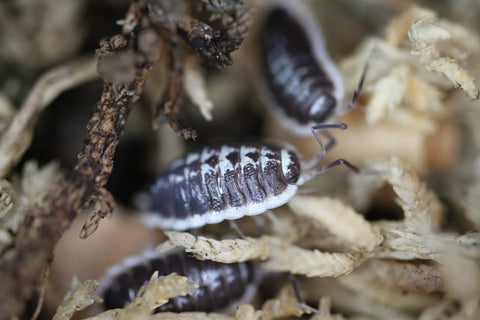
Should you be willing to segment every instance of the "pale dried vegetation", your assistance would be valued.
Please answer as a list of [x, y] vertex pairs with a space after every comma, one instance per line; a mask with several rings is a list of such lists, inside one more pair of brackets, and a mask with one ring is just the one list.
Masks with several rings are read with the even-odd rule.
[[[480, 46], [477, 20], [468, 19], [468, 9], [480, 14], [480, 5], [473, 1], [456, 8], [465, 11], [465, 21], [459, 19], [459, 11], [441, 12], [406, 1], [399, 5], [395, 1], [368, 1], [368, 8], [388, 13], [389, 22], [385, 24], [360, 11], [377, 33], [363, 35], [353, 52], [333, 53], [343, 73], [348, 98], [356, 87], [361, 70], [368, 59], [369, 67], [359, 109], [343, 118], [350, 126], [345, 132], [334, 132], [338, 145], [329, 157], [345, 157], [373, 174], [355, 174], [339, 168], [317, 178], [286, 205], [266, 214], [262, 236], [246, 222], [240, 221], [240, 228], [248, 235], [243, 239], [224, 238], [215, 226], [209, 229], [215, 236], [169, 231], [163, 243], [142, 239], [143, 244], [129, 247], [118, 239], [136, 241], [135, 233], [147, 232], [144, 228], [132, 227], [132, 218], [122, 218], [122, 207], [112, 214], [120, 216], [98, 223], [113, 210], [113, 199], [103, 186], [111, 171], [112, 160], [101, 158], [104, 150], [88, 149], [89, 139], [73, 172], [79, 173], [85, 161], [99, 153], [98, 162], [107, 169], [102, 173], [86, 168], [84, 177], [94, 177], [77, 203], [56, 218], [59, 227], [51, 242], [37, 244], [45, 256], [23, 255], [26, 243], [35, 243], [35, 236], [43, 237], [49, 225], [41, 226], [42, 213], [31, 209], [45, 207], [46, 215], [55, 214], [55, 205], [43, 205], [75, 193], [77, 184], [70, 184], [62, 191], [52, 192], [70, 178], [55, 160], [41, 166], [32, 158], [17, 164], [32, 143], [34, 128], [42, 125], [39, 116], [62, 92], [96, 78], [94, 57], [78, 59], [69, 50], [52, 51], [48, 43], [53, 40], [43, 34], [60, 27], [47, 22], [37, 31], [40, 49], [24, 40], [24, 30], [15, 26], [0, 4], [0, 26], [16, 32], [11, 34], [0, 29], [1, 39], [13, 45], [0, 48], [0, 56], [16, 61], [30, 72], [49, 66], [48, 70], [35, 81], [18, 109], [13, 104], [17, 78], [0, 84], [0, 270], [4, 274], [0, 297], [11, 296], [10, 300], [0, 301], [0, 317], [35, 313], [25, 309], [26, 299], [23, 291], [14, 287], [26, 285], [25, 291], [45, 285], [38, 280], [47, 274], [54, 247], [75, 216], [91, 202], [95, 202], [90, 218], [83, 216], [61, 240], [51, 270], [48, 290], [40, 289], [39, 302], [47, 301], [47, 308], [40, 317], [67, 320], [78, 312], [102, 301], [96, 296], [97, 280], [71, 281], [89, 274], [97, 279], [105, 264], [83, 252], [95, 250], [96, 244], [121, 246], [120, 254], [154, 246], [158, 252], [177, 245], [199, 258], [229, 263], [258, 259], [263, 274], [281, 272], [299, 275], [302, 297], [321, 312], [314, 315], [299, 305], [289, 285], [278, 287], [274, 297], [262, 301], [260, 292], [255, 302], [239, 305], [233, 315], [193, 312], [179, 314], [151, 312], [172, 297], [190, 294], [199, 286], [179, 275], [160, 276], [155, 273], [133, 301], [123, 309], [90, 312], [90, 319], [270, 319], [308, 317], [313, 320], [368, 319], [480, 319], [480, 134], [479, 90], [473, 77], [480, 77]], [[241, 93], [249, 92], [251, 83], [243, 67], [251, 60], [253, 40], [249, 38], [233, 57], [234, 66], [212, 71], [202, 64], [198, 55], [217, 67], [228, 63], [229, 51], [222, 61], [211, 61], [212, 57], [202, 52], [183, 52], [177, 34], [159, 44], [155, 34], [141, 33], [142, 55], [138, 55], [126, 38], [119, 36], [103, 43], [97, 54], [103, 79], [111, 79], [99, 103], [125, 96], [128, 106], [137, 99], [151, 66], [157, 61], [146, 84], [144, 104], [159, 100], [157, 87], [166, 89], [166, 101], [163, 111], [157, 105], [155, 127], [160, 113], [180, 135], [196, 137], [179, 111], [185, 95], [200, 109], [191, 111], [207, 127], [234, 114], [226, 105], [236, 106]], [[250, 23], [251, 15], [240, 15], [238, 1], [206, 1], [201, 1], [214, 19], [224, 19], [232, 29], [244, 34], [242, 23]], [[151, 158], [160, 157], [173, 158], [185, 150], [183, 141], [161, 127], [156, 139], [146, 138], [154, 144]], [[62, 33], [71, 50], [78, 47], [86, 34], [73, 10], [86, 10], [85, 1], [68, 9], [61, 7], [68, 28]], [[289, 138], [270, 117], [263, 129], [263, 137], [290, 140], [306, 159], [319, 148], [314, 139]], [[11, 261], [32, 264], [23, 257], [38, 258], [41, 262], [35, 275], [22, 282], [23, 271], [12, 271]], [[145, 134], [138, 126], [152, 126], [152, 121], [134, 113], [126, 137]], [[132, 6], [123, 23], [124, 35], [136, 25], [149, 26]], [[110, 222], [120, 224], [113, 241], [102, 235]], [[50, 21], [47, 14], [60, 5], [58, 1], [45, 1], [50, 5], [35, 18]], [[167, 163], [163, 159], [147, 166], [154, 172]], [[89, 124], [89, 133], [102, 126], [100, 119]], [[350, 2], [340, 2], [335, 12], [339, 13]], [[78, 239], [79, 227], [88, 219], [81, 234], [86, 240]], [[26, 9], [34, 6], [35, 1], [22, 1]], [[131, 84], [124, 96], [120, 87], [125, 83]], [[180, 64], [171, 55], [187, 56]], [[221, 10], [223, 4], [232, 4], [228, 12]], [[36, 62], [29, 54], [39, 49]], [[88, 249], [77, 250], [84, 240]], [[114, 51], [124, 47], [129, 49], [115, 55]], [[107, 149], [113, 154], [116, 140]], [[121, 136], [123, 123], [115, 128]], [[256, 21], [249, 35], [254, 38]], [[28, 10], [25, 14], [33, 17], [35, 12]], [[16, 237], [31, 239], [25, 243]], [[75, 62], [59, 63], [70, 58]], [[153, 8], [156, 1], [147, 1]]]

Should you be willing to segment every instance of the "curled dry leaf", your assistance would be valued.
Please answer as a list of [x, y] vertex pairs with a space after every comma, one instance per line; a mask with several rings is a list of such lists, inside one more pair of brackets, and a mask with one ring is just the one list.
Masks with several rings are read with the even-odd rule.
[[374, 224], [379, 227], [384, 238], [384, 240], [378, 250], [375, 251], [375, 257], [384, 258], [391, 258], [403, 260], [428, 259], [440, 261], [442, 257], [442, 246], [447, 242], [454, 241], [454, 237], [450, 235], [419, 234], [419, 233], [406, 226], [403, 222], [379, 222]]
[[318, 306], [319, 313], [315, 314], [314, 313], [310, 319], [311, 320], [345, 320], [345, 318], [340, 314], [331, 315], [331, 298], [329, 297], [321, 297], [320, 299], [319, 308]]
[[428, 72], [418, 66], [418, 61], [411, 55], [406, 47], [397, 48], [390, 45], [384, 40], [379, 38], [372, 38], [365, 41], [353, 55], [343, 60], [340, 66], [345, 79], [346, 92], [353, 92], [358, 84], [358, 75], [367, 61], [372, 60], [376, 63], [370, 63], [363, 91], [363, 97], [365, 105], [365, 119], [370, 126], [385, 123], [392, 129], [404, 127], [423, 134], [433, 134], [437, 127], [437, 122], [447, 116], [447, 109], [445, 105], [443, 90], [445, 85], [439, 79], [434, 77]]
[[412, 320], [417, 319], [411, 313], [388, 306], [381, 302], [369, 299], [361, 293], [354, 291], [349, 288], [344, 287], [338, 279], [318, 278], [309, 278], [301, 281], [302, 287], [308, 294], [309, 299], [321, 299], [324, 295], [331, 298], [333, 309], [340, 310], [345, 314], [356, 314], [351, 318], [368, 319], [381, 319]]
[[378, 230], [374, 227], [352, 208], [345, 205], [338, 200], [325, 197], [297, 196], [289, 202], [289, 206], [297, 215], [309, 217], [315, 222], [326, 228], [330, 232], [342, 240], [353, 249], [357, 251], [371, 251], [383, 240]]
[[267, 260], [262, 265], [264, 269], [271, 271], [290, 272], [294, 274], [300, 274], [308, 276], [334, 277], [351, 272], [364, 258], [364, 254], [338, 253], [324, 253], [317, 250], [306, 250], [291, 244], [281, 237], [265, 236], [258, 239], [252, 238], [228, 240], [217, 240], [200, 237], [197, 238], [190, 234], [185, 232], [176, 232], [170, 231], [165, 234], [173, 244], [185, 247], [187, 252], [191, 252], [201, 258], [226, 263], [240, 262], [255, 259]]
[[[442, 56], [438, 47], [441, 42], [446, 40], [455, 39], [456, 33], [452, 33], [448, 30], [456, 31], [462, 28], [458, 26], [456, 29], [451, 28], [453, 24], [443, 24], [442, 21], [432, 17], [422, 17], [414, 23], [408, 33], [412, 46], [412, 54], [422, 56], [426, 67], [429, 70], [443, 73], [454, 85], [455, 87], [460, 86], [467, 96], [472, 99], [480, 99], [480, 92], [476, 86], [473, 77], [464, 69], [459, 65], [456, 59]], [[472, 42], [476, 44], [477, 50], [479, 46], [479, 39], [473, 34], [469, 34], [468, 42]], [[464, 51], [468, 48], [462, 47], [461, 38], [459, 43], [452, 43], [456, 50], [460, 51]], [[468, 32], [462, 30], [462, 35]], [[469, 56], [467, 52], [464, 56]]]
[[73, 315], [77, 312], [82, 310], [91, 305], [100, 301], [98, 297], [93, 296], [94, 291], [96, 290], [99, 284], [96, 280], [87, 280], [79, 283], [78, 279], [74, 277], [72, 281], [71, 289], [65, 296], [62, 302], [58, 308], [52, 320], [67, 320], [71, 319]]
[[283, 287], [276, 296], [272, 299], [267, 300], [262, 306], [262, 309], [265, 313], [267, 319], [282, 318], [292, 316], [299, 317], [306, 313], [310, 313], [310, 311], [303, 309], [299, 304], [293, 292], [292, 287], [289, 285]]
[[149, 306], [151, 310], [167, 302], [170, 298], [187, 295], [192, 295], [198, 287], [199, 285], [189, 280], [188, 278], [174, 274], [158, 277], [158, 272], [154, 272], [148, 283], [139, 290], [136, 297], [127, 307], [135, 308], [145, 306]]
[[438, 229], [443, 221], [443, 207], [434, 192], [427, 188], [425, 182], [421, 181], [417, 174], [409, 169], [396, 158], [391, 158], [388, 164], [388, 173], [387, 180], [392, 186], [398, 197], [398, 202], [404, 212], [406, 226], [422, 233]]
[[385, 31], [385, 39], [387, 43], [393, 47], [401, 47], [408, 38], [408, 32], [414, 22], [419, 19], [423, 17], [434, 18], [437, 16], [435, 12], [429, 9], [422, 7], [415, 6], [411, 6], [405, 10], [397, 16], [392, 19], [388, 24]]
[[269, 249], [268, 242], [261, 239], [256, 239], [248, 237], [244, 239], [236, 239], [218, 240], [206, 238], [201, 236], [196, 238], [191, 234], [184, 232], [179, 232], [170, 231], [165, 233], [165, 234], [173, 244], [185, 247], [187, 252], [193, 253], [198, 257], [202, 259], [206, 259], [225, 263], [242, 262], [255, 259], [265, 259], [269, 253]]
[[[370, 63], [364, 90], [365, 110], [365, 118], [369, 125], [387, 123], [391, 130], [397, 127], [404, 127], [422, 134], [426, 137], [438, 131], [442, 120], [449, 119], [454, 111], [448, 98], [452, 97], [444, 89], [460, 86], [471, 99], [478, 99], [479, 92], [470, 73], [475, 72], [472, 64], [468, 64], [467, 59], [480, 52], [480, 43], [477, 36], [462, 26], [437, 17], [436, 13], [432, 10], [412, 5], [390, 21], [385, 34], [385, 39], [372, 38], [364, 41], [358, 50], [350, 57], [343, 60], [341, 66], [347, 92], [352, 92], [357, 87], [358, 75], [370, 55], [374, 63]], [[448, 81], [439, 73], [431, 73], [432, 70], [442, 73], [452, 81]], [[463, 69], [460, 65], [469, 65], [472, 70]], [[408, 41], [410, 35], [411, 46]]]
[[279, 246], [271, 248], [269, 259], [261, 265], [263, 268], [270, 271], [283, 272], [289, 272], [293, 274], [298, 274], [305, 275], [309, 277], [337, 277], [337, 276], [350, 273], [356, 266], [364, 260], [364, 255], [359, 253], [326, 253], [315, 250], [308, 250], [295, 246], [292, 245], [288, 246]]
[[[421, 233], [428, 233], [439, 229], [444, 219], [444, 209], [442, 204], [434, 192], [426, 187], [426, 183], [422, 181], [416, 173], [396, 157], [392, 157], [389, 159], [378, 159], [368, 162], [367, 167], [373, 170], [378, 171], [378, 175], [372, 175], [368, 177], [356, 176], [354, 182], [356, 186], [363, 185], [364, 179], [369, 188], [377, 188], [381, 186], [379, 182], [384, 181], [388, 182], [392, 187], [397, 197], [397, 201], [403, 210], [404, 214], [404, 222], [407, 227]], [[370, 190], [366, 193], [371, 194]]]
[[444, 291], [444, 275], [436, 264], [430, 264], [418, 261], [413, 262], [407, 261], [371, 259], [365, 262], [351, 274], [345, 277], [345, 283], [356, 278], [359, 282], [363, 282], [361, 286], [363, 288], [372, 286], [392, 289], [405, 294], [420, 294]]
[[243, 304], [239, 306], [238, 307], [235, 313], [235, 319], [238, 320], [257, 320], [266, 319], [266, 315], [264, 311], [262, 310], [255, 311], [254, 307], [251, 305], [247, 304]]
[[211, 121], [213, 118], [211, 111], [212, 111], [213, 105], [212, 101], [208, 99], [205, 83], [205, 79], [195, 59], [190, 58], [186, 60], [185, 73], [185, 89], [187, 94], [192, 101], [194, 103], [198, 106], [202, 115], [207, 121]]
[[441, 300], [441, 295], [433, 294], [419, 294], [402, 292], [398, 290], [378, 285], [372, 285], [362, 280], [365, 280], [354, 275], [349, 275], [344, 277], [339, 278], [339, 282], [346, 288], [355, 294], [360, 295], [363, 299], [367, 299], [372, 302], [390, 309], [399, 310], [406, 312], [418, 312], [436, 303]]
[[91, 320], [100, 320], [141, 319], [152, 319], [154, 309], [162, 305], [168, 301], [168, 299], [179, 296], [192, 295], [199, 285], [185, 277], [174, 274], [158, 277], [158, 272], [155, 271], [147, 284], [141, 287], [137, 293], [136, 298], [122, 309], [116, 309], [108, 310], [88, 319]]
[[60, 180], [62, 172], [57, 162], [52, 162], [40, 168], [35, 161], [27, 161], [23, 166], [21, 175], [13, 179], [11, 184], [4, 180], [0, 184], [2, 193], [0, 197], [3, 206], [0, 210], [0, 225], [2, 229], [8, 230], [9, 233], [16, 233], [19, 225], [22, 221], [24, 217], [24, 212], [28, 207], [39, 204], [52, 186]]

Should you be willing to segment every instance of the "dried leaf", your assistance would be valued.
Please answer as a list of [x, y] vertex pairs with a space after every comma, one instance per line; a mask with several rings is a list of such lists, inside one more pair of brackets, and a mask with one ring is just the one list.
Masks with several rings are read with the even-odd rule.
[[283, 272], [289, 272], [295, 274], [305, 275], [309, 277], [336, 277], [343, 274], [347, 274], [354, 270], [355, 267], [365, 259], [364, 254], [342, 253], [326, 253], [315, 250], [308, 250], [293, 246], [278, 246], [271, 249], [270, 258], [262, 264], [263, 268], [270, 271]]
[[275, 298], [267, 300], [262, 306], [262, 309], [266, 316], [266, 319], [271, 319], [282, 318], [292, 316], [299, 317], [306, 313], [310, 313], [310, 311], [304, 310], [299, 304], [293, 292], [292, 287], [289, 285], [282, 288]]
[[187, 252], [193, 253], [200, 258], [225, 263], [242, 262], [255, 259], [265, 259], [269, 253], [269, 249], [268, 242], [248, 237], [244, 239], [236, 239], [218, 240], [206, 238], [201, 236], [196, 238], [191, 234], [184, 232], [178, 232], [170, 231], [165, 233], [171, 243], [185, 247]]
[[246, 304], [239, 305], [235, 313], [235, 320], [257, 320], [266, 319], [266, 315], [264, 311], [262, 310], [255, 311], [254, 307], [250, 305]]
[[88, 280], [84, 281], [80, 284], [77, 278], [73, 278], [72, 283], [71, 289], [65, 296], [62, 303], [58, 308], [54, 316], [53, 315], [53, 320], [67, 320], [71, 319], [74, 313], [78, 312], [95, 303], [99, 302], [99, 298], [93, 296], [93, 293], [97, 288], [99, 284], [96, 280]]
[[[412, 54], [422, 56], [427, 70], [442, 72], [456, 87], [460, 86], [468, 97], [472, 99], [480, 99], [480, 92], [476, 86], [473, 77], [464, 69], [458, 64], [457, 60], [451, 57], [442, 57], [437, 46], [443, 41], [453, 38], [455, 35], [450, 33], [447, 28], [453, 24], [449, 24], [443, 27], [441, 21], [431, 17], [423, 17], [414, 23], [408, 33], [412, 46]], [[478, 44], [478, 39], [471, 33], [469, 41], [474, 42]], [[461, 43], [459, 43], [456, 49], [462, 51]]]
[[185, 70], [185, 89], [187, 94], [192, 101], [194, 103], [198, 106], [202, 115], [207, 121], [211, 121], [213, 117], [211, 112], [213, 107], [213, 103], [208, 99], [204, 76], [199, 69], [199, 67], [194, 59], [187, 59]]
[[425, 183], [421, 181], [417, 174], [407, 168], [397, 158], [391, 158], [388, 165], [388, 170], [387, 180], [392, 186], [398, 197], [398, 202], [404, 211], [406, 226], [421, 233], [423, 233], [438, 229], [443, 220], [443, 206], [433, 192], [427, 188]]
[[375, 228], [359, 214], [355, 212], [352, 208], [345, 205], [339, 201], [334, 199], [324, 197], [324, 198], [301, 196], [297, 196], [288, 203], [290, 207], [297, 215], [304, 216], [311, 218], [315, 222], [326, 228], [330, 232], [342, 240], [353, 249], [359, 251], [372, 251], [383, 240], [377, 229]]
[[156, 270], [147, 284], [141, 287], [137, 293], [136, 298], [122, 309], [116, 309], [108, 310], [94, 317], [89, 318], [87, 319], [91, 320], [149, 319], [155, 318], [152, 314], [156, 308], [166, 303], [170, 298], [187, 295], [192, 295], [199, 285], [185, 277], [177, 275], [175, 273], [165, 276], [158, 277], [158, 273]]
[[379, 287], [396, 290], [404, 294], [421, 294], [442, 291], [444, 290], [444, 276], [437, 265], [429, 264], [416, 261], [413, 262], [405, 261], [373, 259], [365, 262], [351, 274], [345, 277], [345, 282], [351, 281], [354, 277], [363, 282], [362, 287]]

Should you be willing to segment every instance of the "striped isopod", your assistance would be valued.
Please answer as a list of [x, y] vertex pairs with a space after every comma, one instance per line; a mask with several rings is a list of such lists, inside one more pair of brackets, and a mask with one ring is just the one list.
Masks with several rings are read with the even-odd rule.
[[251, 142], [243, 143], [216, 144], [204, 147], [191, 152], [176, 161], [160, 174], [147, 193], [138, 198], [143, 214], [144, 221], [148, 226], [166, 229], [183, 230], [240, 218], [244, 216], [258, 215], [270, 209], [278, 207], [289, 201], [297, 192], [298, 186], [315, 175], [339, 164], [352, 165], [340, 159], [326, 166], [318, 167], [301, 172], [301, 165], [293, 147], [276, 145], [272, 143]]
[[332, 125], [325, 127], [321, 124], [334, 119], [336, 114], [343, 113], [349, 110], [357, 101], [363, 82], [365, 71], [360, 81], [359, 87], [346, 109], [341, 110], [344, 91], [342, 76], [328, 54], [320, 28], [311, 13], [301, 5], [301, 1], [290, 1], [280, 0], [274, 2], [267, 8], [263, 26], [260, 44], [262, 50], [261, 57], [261, 71], [259, 87], [262, 89], [260, 95], [266, 104], [273, 107], [274, 113], [283, 125], [294, 134], [301, 136], [307, 136], [313, 133], [319, 139], [315, 131], [319, 129], [338, 128], [338, 126]]
[[186, 254], [183, 250], [174, 249], [165, 253], [160, 253], [153, 251], [147, 251], [142, 254], [126, 258], [123, 262], [108, 269], [105, 276], [101, 281], [100, 291], [104, 301], [105, 309], [121, 308], [133, 300], [141, 286], [146, 284], [155, 271], [160, 275], [167, 275], [174, 272], [187, 277], [200, 286], [192, 296], [173, 297], [169, 302], [157, 308], [156, 312], [167, 311], [175, 312], [194, 311], [202, 311], [206, 312], [227, 310], [232, 306], [251, 300], [257, 286], [257, 276], [252, 262], [235, 263], [227, 264], [206, 260], [199, 260]]

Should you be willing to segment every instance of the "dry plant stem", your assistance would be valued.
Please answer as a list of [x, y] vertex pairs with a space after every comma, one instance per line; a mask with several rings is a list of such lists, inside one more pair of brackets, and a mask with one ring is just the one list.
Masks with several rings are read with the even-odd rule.
[[372, 259], [365, 262], [350, 275], [347, 278], [357, 277], [372, 287], [377, 286], [385, 288], [397, 290], [403, 293], [416, 294], [421, 294], [444, 291], [444, 276], [438, 266], [433, 264], [427, 264], [420, 261], [405, 261]]
[[[77, 165], [47, 194], [41, 206], [32, 207], [26, 212], [24, 222], [20, 225], [15, 242], [15, 248], [0, 259], [0, 298], [0, 318], [5, 319], [17, 317], [24, 313], [25, 303], [32, 295], [36, 287], [41, 281], [43, 272], [49, 265], [53, 257], [53, 249], [63, 233], [93, 194], [97, 193], [107, 182], [113, 167], [113, 156], [123, 131], [126, 119], [132, 107], [132, 103], [137, 100], [142, 90], [144, 81], [147, 76], [153, 61], [146, 60], [142, 63], [135, 63], [136, 73], [135, 78], [123, 85], [114, 85], [106, 83], [101, 97], [94, 109], [94, 113], [87, 126], [87, 133], [84, 149]], [[142, 16], [142, 7], [146, 6], [141, 1], [132, 5], [123, 32], [127, 40], [119, 50], [134, 48], [138, 37], [132, 31], [134, 27], [145, 28], [146, 19]], [[138, 54], [148, 57], [148, 52], [138, 52]]]
[[[163, 121], [168, 121], [173, 130], [185, 138], [194, 140], [198, 137], [196, 131], [189, 128], [182, 111], [184, 96], [184, 87], [185, 51], [180, 40], [180, 36], [189, 42], [196, 54], [209, 64], [221, 68], [232, 64], [231, 52], [237, 50], [247, 34], [253, 15], [253, 9], [247, 9], [235, 22], [216, 31], [209, 25], [186, 14], [181, 2], [164, 2], [156, 0], [148, 0], [149, 6], [157, 17], [157, 26], [162, 30], [168, 42], [168, 52], [170, 60], [168, 86], [161, 100], [156, 107], [153, 125], [156, 129]], [[168, 16], [164, 12], [169, 12]]]
[[50, 270], [50, 269], [49, 265], [44, 272], [42, 282], [40, 286], [40, 292], [39, 294], [40, 296], [38, 300], [36, 308], [33, 315], [30, 320], [36, 320], [39, 316], [42, 309], [43, 303], [44, 301], [45, 293], [47, 286], [47, 282]]
[[20, 158], [29, 146], [32, 138], [33, 131], [33, 127], [40, 112], [62, 92], [68, 89], [88, 81], [96, 77], [95, 66], [96, 62], [94, 58], [89, 58], [71, 62], [51, 70], [46, 73], [37, 81], [17, 114], [12, 120], [10, 125], [4, 134], [0, 142], [0, 178], [5, 177]]
[[182, 111], [184, 96], [183, 92], [184, 88], [183, 82], [184, 72], [184, 55], [179, 43], [178, 42], [178, 37], [174, 35], [170, 40], [170, 48], [169, 52], [170, 64], [170, 70], [167, 91], [155, 110], [154, 128], [158, 128], [159, 124], [166, 120], [167, 120], [172, 128], [186, 139], [196, 139], [197, 133], [193, 130], [187, 127], [186, 122], [183, 116]]

